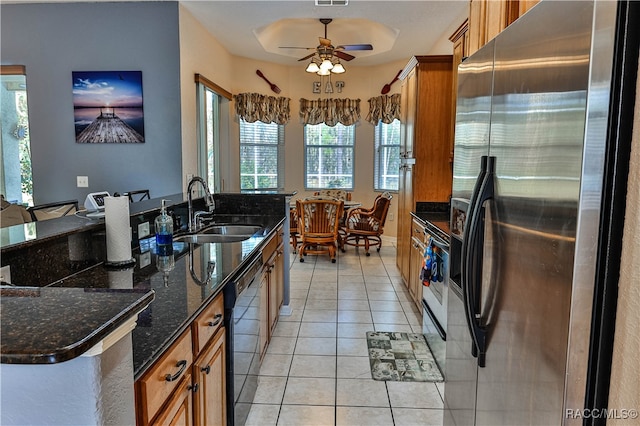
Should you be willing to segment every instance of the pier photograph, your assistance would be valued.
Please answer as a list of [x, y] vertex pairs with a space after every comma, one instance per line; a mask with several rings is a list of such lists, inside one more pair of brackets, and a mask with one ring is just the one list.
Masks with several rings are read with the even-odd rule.
[[73, 71], [72, 75], [73, 79], [73, 93], [75, 136], [77, 143], [144, 143], [144, 124], [142, 82], [142, 71]]

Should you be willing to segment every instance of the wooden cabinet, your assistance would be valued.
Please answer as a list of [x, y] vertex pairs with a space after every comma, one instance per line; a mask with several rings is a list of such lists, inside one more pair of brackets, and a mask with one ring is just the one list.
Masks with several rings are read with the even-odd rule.
[[469, 51], [467, 56], [472, 54], [496, 36], [503, 30], [538, 2], [540, 0], [471, 0], [469, 10], [469, 46]]
[[199, 387], [195, 393], [194, 411], [196, 414], [196, 425], [202, 426], [209, 425], [226, 425], [226, 406], [225, 353], [225, 328], [220, 327], [211, 342], [194, 363], [193, 369], [194, 381]]
[[412, 300], [416, 305], [418, 309], [418, 312], [422, 312], [422, 282], [420, 278], [420, 273], [424, 257], [425, 244], [424, 243], [424, 226], [413, 218], [411, 229], [412, 233], [411, 237], [410, 260], [410, 278], [408, 284], [408, 289]]
[[409, 282], [409, 268], [411, 225], [410, 212], [415, 210], [416, 201], [427, 202], [448, 202], [451, 194], [452, 174], [451, 162], [452, 134], [452, 92], [453, 58], [450, 54], [438, 56], [414, 56], [399, 77], [402, 81], [401, 130], [401, 161], [398, 198], [397, 263], [405, 283]]
[[223, 297], [220, 293], [203, 310], [192, 323], [160, 358], [135, 384], [136, 410], [137, 424], [142, 425], [154, 424], [163, 425], [179, 424], [200, 426], [226, 424], [225, 339], [225, 329], [222, 325], [223, 313]]
[[151, 424], [160, 426], [179, 425], [190, 426], [195, 425], [193, 414], [193, 387], [190, 373], [186, 373], [184, 377], [179, 383], [177, 389], [171, 395], [165, 407]]
[[279, 227], [275, 234], [265, 246], [263, 250], [263, 272], [259, 288], [260, 294], [260, 307], [259, 311], [260, 319], [260, 351], [262, 357], [265, 353], [272, 334], [277, 324], [280, 309], [283, 303], [285, 266], [284, 261], [285, 240], [283, 227]]
[[452, 106], [451, 119], [452, 133], [450, 151], [450, 159], [451, 167], [453, 167], [454, 144], [455, 138], [455, 127], [456, 105], [458, 86], [458, 66], [462, 63], [463, 59], [469, 56], [469, 36], [468, 32], [469, 26], [469, 21], [468, 19], [448, 38], [453, 44], [452, 82]]

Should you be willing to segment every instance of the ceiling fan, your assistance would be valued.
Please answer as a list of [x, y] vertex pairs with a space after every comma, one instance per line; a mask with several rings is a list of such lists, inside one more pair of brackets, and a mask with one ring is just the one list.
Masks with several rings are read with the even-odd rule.
[[297, 60], [302, 61], [312, 58], [311, 62], [307, 68], [307, 72], [316, 72], [321, 75], [328, 75], [330, 70], [335, 73], [340, 73], [345, 71], [338, 59], [350, 61], [356, 57], [344, 51], [373, 50], [372, 44], [354, 44], [333, 46], [330, 39], [327, 38], [327, 25], [332, 22], [332, 18], [322, 18], [318, 20], [324, 25], [324, 37], [319, 37], [319, 45], [316, 47], [279, 47], [285, 49], [297, 49], [314, 50], [316, 51]]

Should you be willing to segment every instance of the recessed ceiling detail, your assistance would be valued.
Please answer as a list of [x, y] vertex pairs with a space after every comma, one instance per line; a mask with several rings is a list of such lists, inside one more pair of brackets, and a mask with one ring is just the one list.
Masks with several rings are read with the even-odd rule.
[[[282, 46], [306, 48], [319, 45], [318, 37], [324, 35], [324, 26], [315, 18], [303, 18], [299, 19], [287, 18], [276, 21], [253, 31], [256, 38], [266, 52], [297, 58], [302, 57], [300, 49], [283, 49]], [[328, 36], [334, 46], [352, 44], [361, 44], [365, 43], [373, 45], [374, 51], [359, 51], [353, 56], [362, 57], [377, 55], [390, 51], [393, 47], [400, 31], [370, 20], [358, 18], [354, 19], [334, 19], [328, 29]], [[317, 28], [316, 36], [310, 36], [309, 28]]]

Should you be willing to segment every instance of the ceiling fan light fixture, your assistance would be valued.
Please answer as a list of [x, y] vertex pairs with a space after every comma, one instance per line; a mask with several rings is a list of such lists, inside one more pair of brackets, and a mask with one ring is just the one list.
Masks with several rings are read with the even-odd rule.
[[306, 72], [313, 73], [317, 73], [320, 69], [320, 67], [313, 61], [311, 61], [306, 69]]
[[328, 69], [326, 69], [320, 68], [317, 74], [321, 76], [326, 76], [331, 74], [331, 71]]
[[330, 70], [334, 67], [333, 63], [328, 59], [324, 59], [320, 65], [320, 69], [329, 71]]
[[334, 73], [338, 74], [343, 73], [346, 71], [342, 64], [339, 62], [337, 62], [333, 67], [331, 70], [332, 73]]

